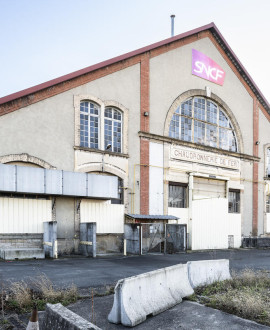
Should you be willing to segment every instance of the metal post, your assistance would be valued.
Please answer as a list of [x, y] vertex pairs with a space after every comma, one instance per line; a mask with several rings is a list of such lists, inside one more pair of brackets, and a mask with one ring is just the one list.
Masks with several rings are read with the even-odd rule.
[[175, 36], [174, 35], [174, 21], [175, 15], [171, 15], [170, 18], [171, 16], [171, 37]]

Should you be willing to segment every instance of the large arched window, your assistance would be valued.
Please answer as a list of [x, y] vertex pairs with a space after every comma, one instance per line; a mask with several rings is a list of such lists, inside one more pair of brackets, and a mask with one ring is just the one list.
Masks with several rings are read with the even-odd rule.
[[100, 119], [100, 107], [96, 104], [92, 102], [88, 101], [82, 101], [80, 104], [80, 144], [82, 147], [86, 147], [98, 149], [99, 147], [99, 129], [100, 123], [99, 125]]
[[120, 111], [114, 108], [110, 107], [106, 108], [105, 107], [104, 120], [104, 147], [114, 152], [121, 152], [122, 138], [122, 115]]
[[232, 125], [229, 119], [226, 115], [223, 109], [222, 109], [214, 102], [202, 97], [194, 97], [187, 100], [177, 107], [170, 123], [169, 132], [170, 137], [182, 140], [210, 146], [236, 152], [237, 150], [237, 142], [235, 133]]

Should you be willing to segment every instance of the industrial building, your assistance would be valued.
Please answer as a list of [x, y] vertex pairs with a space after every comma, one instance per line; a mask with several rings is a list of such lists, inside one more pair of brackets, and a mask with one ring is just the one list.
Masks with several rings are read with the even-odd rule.
[[150, 223], [156, 223], [163, 215], [166, 222], [186, 224], [188, 236], [188, 247], [193, 250], [240, 247], [243, 236], [266, 237], [270, 231], [270, 105], [215, 25], [211, 23], [207, 25], [30, 88], [4, 97], [0, 99], [0, 238], [0, 244], [42, 244], [43, 221], [57, 221], [58, 250], [60, 254], [78, 252], [80, 222], [97, 222], [97, 253], [122, 252], [123, 246], [124, 223], [136, 218], [138, 223], [140, 217]]

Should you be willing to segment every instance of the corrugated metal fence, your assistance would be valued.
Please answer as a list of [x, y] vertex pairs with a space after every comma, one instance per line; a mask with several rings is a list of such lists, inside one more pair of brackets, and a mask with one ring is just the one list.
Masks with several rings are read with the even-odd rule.
[[124, 205], [120, 205], [110, 204], [106, 202], [97, 202], [97, 203], [85, 200], [82, 200], [80, 210], [81, 222], [97, 222], [97, 233], [124, 233]]
[[51, 209], [52, 207], [51, 200], [30, 199], [12, 198], [0, 198], [0, 233], [11, 233], [43, 233], [43, 221], [52, 221], [52, 213]]

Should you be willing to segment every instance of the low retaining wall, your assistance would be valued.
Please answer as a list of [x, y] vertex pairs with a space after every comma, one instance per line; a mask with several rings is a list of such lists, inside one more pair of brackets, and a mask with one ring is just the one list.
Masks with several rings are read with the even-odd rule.
[[52, 304], [47, 304], [46, 307], [45, 316], [44, 320], [42, 324], [42, 329], [45, 330], [60, 329], [77, 330], [81, 329], [96, 330], [101, 330], [101, 329], [64, 307], [62, 304], [59, 303], [54, 305]]
[[192, 261], [187, 263], [188, 271], [188, 275], [190, 283], [193, 288], [203, 285], [210, 284], [217, 281], [222, 281], [231, 278], [229, 267], [229, 259], [220, 259], [218, 260], [214, 260]]
[[146, 320], [147, 316], [151, 315], [155, 315], [164, 311], [181, 302], [183, 297], [189, 296], [194, 292], [188, 280], [187, 265], [185, 264], [180, 264], [178, 265], [169, 267], [146, 273], [118, 281], [115, 289], [114, 302], [113, 307], [108, 317], [109, 321], [116, 324], [121, 323], [126, 326], [134, 326]]

